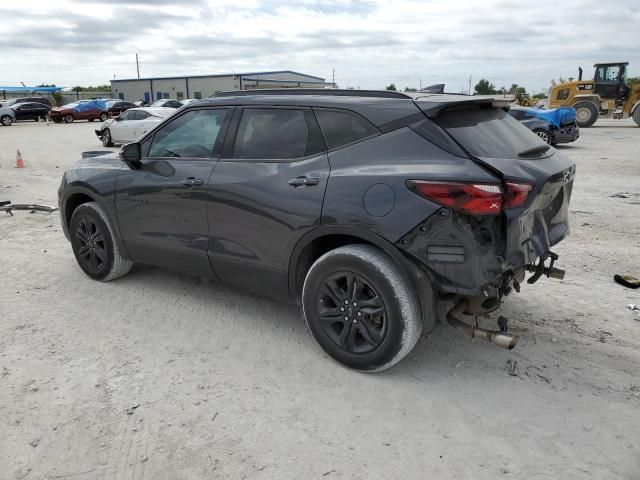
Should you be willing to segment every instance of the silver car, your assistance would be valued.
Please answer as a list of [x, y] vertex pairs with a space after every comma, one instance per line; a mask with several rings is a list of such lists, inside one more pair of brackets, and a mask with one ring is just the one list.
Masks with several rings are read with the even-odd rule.
[[152, 128], [169, 116], [175, 113], [176, 109], [172, 108], [156, 107], [145, 107], [143, 108], [131, 108], [114, 118], [109, 119], [102, 123], [101, 128], [94, 131], [102, 142], [103, 146], [108, 147], [118, 144], [123, 144], [134, 142]]
[[15, 113], [12, 108], [6, 107], [0, 107], [0, 123], [4, 126], [9, 126], [13, 124], [16, 119]]

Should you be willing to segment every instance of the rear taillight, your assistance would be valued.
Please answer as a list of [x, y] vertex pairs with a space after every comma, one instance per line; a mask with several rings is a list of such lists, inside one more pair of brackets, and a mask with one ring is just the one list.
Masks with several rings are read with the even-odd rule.
[[503, 200], [502, 190], [499, 185], [487, 184], [478, 184], [443, 182], [436, 182], [417, 180], [408, 181], [409, 188], [418, 194], [443, 206], [466, 213], [477, 215], [497, 214], [501, 212]]
[[526, 201], [529, 193], [532, 189], [532, 185], [527, 183], [506, 182], [506, 189], [504, 197], [504, 208], [511, 208], [523, 206]]
[[523, 183], [507, 182], [503, 194], [503, 188], [496, 184], [480, 184], [434, 181], [412, 180], [407, 182], [408, 187], [417, 194], [453, 210], [475, 215], [488, 215], [500, 213], [503, 209], [523, 206], [532, 188], [530, 184]]

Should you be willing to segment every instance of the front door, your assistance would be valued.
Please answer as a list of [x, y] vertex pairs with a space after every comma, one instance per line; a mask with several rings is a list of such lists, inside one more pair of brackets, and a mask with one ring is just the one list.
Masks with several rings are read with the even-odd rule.
[[221, 144], [228, 121], [229, 108], [190, 110], [183, 112], [145, 138], [141, 144], [142, 156], [141, 167], [132, 170], [126, 165], [121, 168], [116, 181], [116, 206], [121, 235], [128, 253], [137, 262], [163, 266], [195, 275], [214, 276], [207, 255], [209, 236], [205, 188], [221, 149]]
[[329, 173], [329, 164], [323, 138], [311, 109], [288, 108], [238, 108], [230, 127], [221, 160], [217, 162], [208, 184], [210, 241], [209, 254], [218, 278], [225, 283], [264, 293], [266, 289], [274, 297], [288, 298], [287, 278], [290, 256], [296, 244], [304, 234], [319, 226], [324, 193]]
[[109, 127], [112, 140], [116, 143], [127, 143], [134, 140], [132, 132], [136, 125], [136, 120], [134, 119], [135, 111], [127, 111], [114, 119], [111, 123]]

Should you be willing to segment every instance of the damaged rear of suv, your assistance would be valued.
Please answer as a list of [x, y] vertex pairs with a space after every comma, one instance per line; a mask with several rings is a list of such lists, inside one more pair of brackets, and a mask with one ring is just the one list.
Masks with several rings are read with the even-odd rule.
[[411, 352], [422, 332], [430, 332], [440, 319], [505, 348], [513, 348], [519, 339], [507, 332], [504, 318], [496, 331], [479, 328], [476, 317], [498, 309], [506, 294], [519, 290], [525, 279], [531, 284], [543, 276], [562, 278], [565, 273], [553, 264], [558, 258], [550, 249], [569, 234], [568, 208], [575, 171], [574, 164], [506, 113], [507, 101], [491, 98], [424, 94], [416, 99], [394, 92], [286, 89], [281, 91], [227, 92], [186, 106], [135, 142], [124, 146], [119, 154], [85, 159], [65, 173], [59, 193], [61, 221], [81, 268], [92, 278], [105, 281], [122, 276], [137, 262], [172, 268], [300, 304], [313, 337], [332, 358], [354, 369], [376, 372], [391, 367]]

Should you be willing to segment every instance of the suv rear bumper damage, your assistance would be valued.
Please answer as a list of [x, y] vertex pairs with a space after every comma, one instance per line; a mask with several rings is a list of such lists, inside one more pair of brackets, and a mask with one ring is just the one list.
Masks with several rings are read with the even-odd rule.
[[[434, 290], [440, 295], [483, 299], [480, 303], [474, 301], [468, 308], [479, 304], [483, 308], [470, 313], [485, 313], [498, 307], [504, 297], [514, 289], [518, 292], [527, 272], [533, 273], [527, 283], [532, 284], [544, 275], [550, 278], [564, 278], [564, 271], [553, 266], [559, 257], [545, 248], [560, 241], [560, 237], [547, 242], [533, 241], [529, 238], [517, 240], [521, 250], [508, 249], [509, 243], [515, 240], [505, 232], [507, 225], [513, 225], [513, 220], [500, 215], [492, 216], [470, 216], [457, 214], [445, 208], [441, 208], [398, 241], [397, 246], [427, 273]], [[544, 245], [544, 249], [532, 248], [532, 243], [539, 247]], [[566, 235], [568, 231], [563, 232], [562, 239]]]

